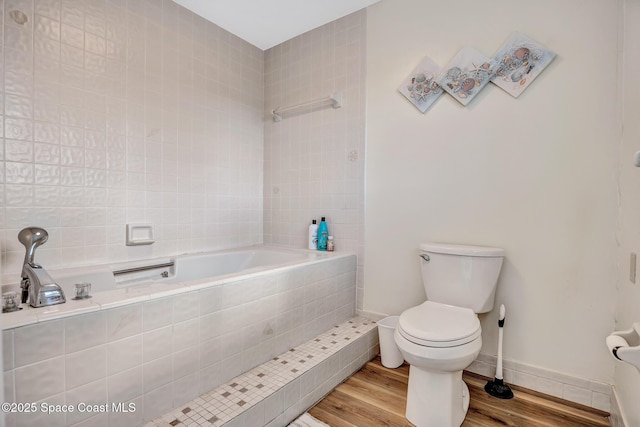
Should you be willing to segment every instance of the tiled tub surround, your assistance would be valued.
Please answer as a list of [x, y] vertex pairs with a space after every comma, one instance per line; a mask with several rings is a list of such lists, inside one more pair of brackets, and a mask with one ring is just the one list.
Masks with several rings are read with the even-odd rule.
[[[167, 256], [180, 253], [224, 249], [262, 243], [263, 215], [263, 83], [264, 55], [261, 50], [169, 0], [0, 0], [0, 65], [0, 276], [0, 283], [7, 283], [20, 274], [24, 250], [15, 237], [22, 227], [37, 225], [48, 229], [50, 240], [38, 250], [35, 260], [49, 269]], [[125, 247], [124, 241], [125, 224], [140, 222], [154, 224], [156, 243], [149, 246]], [[21, 26], [9, 14], [15, 10], [23, 12], [28, 20]]]
[[178, 425], [235, 427], [240, 426], [258, 427], [262, 426], [275, 427], [285, 426], [329, 392], [337, 385], [370, 360], [379, 352], [377, 327], [376, 323], [366, 318], [356, 317], [333, 328], [311, 340], [284, 353], [181, 406], [148, 424], [147, 427], [169, 427]]
[[[3, 330], [5, 401], [45, 403], [52, 404], [131, 402], [138, 408], [132, 413], [109, 413], [105, 415], [113, 426], [138, 425], [152, 420], [272, 358], [310, 339], [353, 316], [355, 311], [356, 255], [336, 255], [335, 257], [268, 272], [249, 278], [242, 276], [209, 286], [203, 284], [171, 290], [172, 294], [155, 299], [146, 296], [140, 301], [129, 300], [114, 308], [95, 307], [92, 312], [48, 320], [46, 315], [38, 316], [39, 323]], [[7, 414], [7, 425], [74, 425], [96, 414], [78, 412], [47, 415], [37, 412], [29, 414]], [[3, 320], [16, 313], [3, 314]]]
[[364, 266], [365, 128], [367, 11], [363, 9], [310, 31], [265, 51], [264, 56], [264, 111], [268, 112], [280, 106], [292, 105], [324, 97], [337, 92], [343, 93], [342, 108], [304, 109], [287, 114], [281, 122], [274, 122], [269, 114], [264, 126], [264, 242], [291, 247], [306, 247], [307, 230], [312, 218], [326, 217], [330, 232], [335, 238], [336, 248], [356, 253], [359, 261], [358, 288], [358, 309], [363, 309], [364, 287], [362, 270]]

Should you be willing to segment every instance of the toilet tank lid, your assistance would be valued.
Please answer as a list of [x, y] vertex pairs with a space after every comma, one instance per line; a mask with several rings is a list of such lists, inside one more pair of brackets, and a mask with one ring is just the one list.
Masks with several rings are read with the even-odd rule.
[[483, 257], [495, 257], [504, 256], [504, 249], [500, 248], [468, 245], [441, 243], [422, 243], [419, 247], [421, 251], [433, 253], [457, 255]]

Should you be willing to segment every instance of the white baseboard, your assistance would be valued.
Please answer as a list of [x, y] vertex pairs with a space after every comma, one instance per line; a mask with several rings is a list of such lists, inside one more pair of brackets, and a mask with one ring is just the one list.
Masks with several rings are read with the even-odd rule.
[[361, 316], [372, 320], [377, 322], [378, 321], [388, 316], [389, 315], [367, 311], [359, 310], [360, 309], [356, 310], [358, 316]]
[[[612, 398], [613, 392], [610, 384], [589, 380], [509, 360], [503, 360], [503, 376], [505, 382], [523, 387], [607, 412], [612, 412]], [[495, 377], [496, 361], [496, 356], [481, 354], [466, 370], [489, 377]]]
[[626, 418], [619, 404], [618, 400], [618, 396], [615, 387], [613, 387], [613, 391], [611, 395], [610, 414], [609, 418], [611, 423], [611, 427], [626, 427], [630, 425], [626, 420]]

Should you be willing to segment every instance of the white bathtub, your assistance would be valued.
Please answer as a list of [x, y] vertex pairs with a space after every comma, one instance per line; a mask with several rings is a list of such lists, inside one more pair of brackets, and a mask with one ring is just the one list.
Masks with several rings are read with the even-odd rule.
[[181, 255], [167, 258], [161, 258], [93, 267], [68, 269], [51, 271], [50, 274], [63, 289], [67, 295], [73, 297], [76, 283], [87, 282], [92, 283], [92, 293], [115, 290], [125, 287], [186, 283], [204, 279], [208, 281], [225, 276], [244, 275], [326, 258], [328, 253], [290, 250], [263, 245], [222, 252], [211, 252]]
[[233, 274], [243, 274], [281, 267], [301, 262], [317, 260], [327, 255], [317, 252], [309, 252], [286, 250], [263, 246], [248, 250], [244, 250], [220, 253], [207, 253], [195, 255], [187, 255], [175, 258], [175, 277], [166, 277], [169, 283], [183, 282], [205, 278], [210, 278]]
[[[34, 309], [23, 304], [23, 311], [3, 315], [2, 329], [5, 329], [82, 313], [99, 309], [107, 309], [155, 298], [159, 298], [246, 279], [268, 272], [274, 272], [341, 257], [346, 254], [287, 249], [261, 245], [225, 251], [209, 252], [105, 265], [54, 270], [48, 270], [49, 274], [64, 290], [68, 302], [62, 304]], [[74, 300], [76, 283], [91, 283], [91, 298], [80, 300]], [[16, 284], [12, 289], [19, 290]], [[9, 290], [5, 286], [3, 291]]]

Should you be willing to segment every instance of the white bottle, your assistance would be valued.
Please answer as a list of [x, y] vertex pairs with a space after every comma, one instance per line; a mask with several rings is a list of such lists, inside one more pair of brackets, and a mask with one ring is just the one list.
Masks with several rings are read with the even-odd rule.
[[314, 219], [309, 227], [308, 245], [308, 249], [315, 250], [317, 249], [318, 237], [318, 224], [317, 224], [315, 219]]

